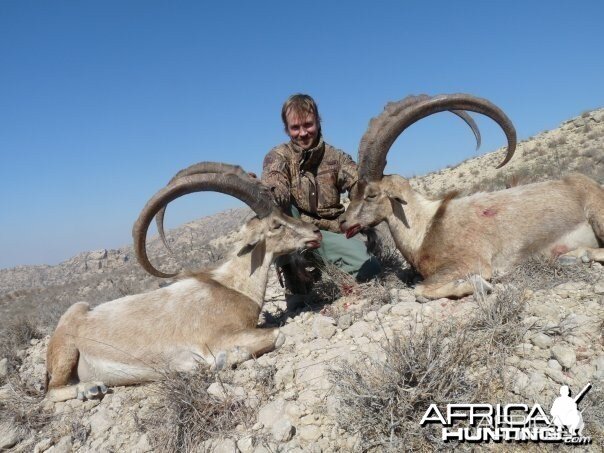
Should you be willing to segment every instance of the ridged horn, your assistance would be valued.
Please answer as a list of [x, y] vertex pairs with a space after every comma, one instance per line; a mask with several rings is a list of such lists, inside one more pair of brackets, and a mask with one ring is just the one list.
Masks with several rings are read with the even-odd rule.
[[391, 146], [398, 136], [408, 127], [421, 119], [438, 112], [451, 111], [462, 117], [474, 132], [474, 128], [459, 112], [471, 111], [485, 115], [489, 117], [499, 124], [507, 138], [507, 152], [505, 158], [496, 168], [502, 167], [512, 158], [516, 147], [516, 131], [511, 121], [504, 112], [488, 100], [465, 94], [450, 94], [431, 97], [424, 95], [409, 97], [395, 103], [389, 103], [379, 116], [371, 120], [368, 128], [361, 141], [358, 158], [360, 178], [370, 181], [381, 180], [386, 163], [386, 156]]
[[[251, 179], [245, 170], [241, 166], [217, 162], [199, 162], [177, 172], [168, 183], [168, 185], [172, 184], [180, 178], [196, 174], [219, 173], [227, 174], [228, 173], [236, 174], [244, 179]], [[166, 205], [159, 210], [156, 216], [156, 224], [159, 235], [165, 247], [170, 253], [174, 254], [167, 241], [164, 228], [164, 221], [166, 209]]]
[[246, 203], [261, 218], [268, 216], [274, 207], [268, 189], [258, 181], [251, 178], [246, 179], [234, 173], [199, 173], [180, 177], [156, 193], [146, 204], [135, 223], [132, 231], [136, 256], [142, 267], [152, 275], [165, 278], [173, 277], [177, 273], [165, 273], [157, 269], [150, 263], [146, 249], [146, 238], [149, 226], [154, 216], [163, 208], [172, 201], [182, 196], [199, 191], [214, 191], [233, 196]]

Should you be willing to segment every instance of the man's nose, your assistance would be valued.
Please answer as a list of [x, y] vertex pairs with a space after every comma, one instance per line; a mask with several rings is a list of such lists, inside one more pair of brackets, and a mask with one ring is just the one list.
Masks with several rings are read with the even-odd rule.
[[299, 134], [300, 136], [304, 136], [308, 135], [308, 132], [306, 128], [302, 127], [301, 126]]

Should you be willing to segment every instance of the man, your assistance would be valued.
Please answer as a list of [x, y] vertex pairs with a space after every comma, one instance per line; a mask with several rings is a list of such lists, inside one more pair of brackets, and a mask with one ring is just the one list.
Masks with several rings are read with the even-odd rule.
[[[285, 211], [315, 224], [322, 230], [323, 236], [322, 247], [316, 251], [322, 259], [335, 264], [343, 270], [361, 279], [370, 278], [379, 272], [379, 265], [376, 259], [367, 254], [364, 243], [359, 240], [348, 240], [340, 233], [337, 219], [345, 210], [340, 199], [340, 194], [351, 189], [357, 181], [357, 167], [350, 156], [323, 141], [319, 112], [316, 103], [310, 96], [303, 94], [296, 94], [289, 97], [283, 105], [281, 115], [285, 130], [290, 140], [272, 149], [264, 158], [262, 180], [271, 190], [276, 203]], [[307, 294], [314, 279], [304, 269], [282, 260], [276, 264], [281, 267], [286, 281], [286, 289], [293, 294]]]

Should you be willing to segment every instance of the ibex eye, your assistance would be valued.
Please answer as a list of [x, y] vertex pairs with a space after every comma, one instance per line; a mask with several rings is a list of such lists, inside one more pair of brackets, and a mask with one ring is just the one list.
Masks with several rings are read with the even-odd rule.
[[368, 194], [366, 197], [366, 199], [375, 199], [377, 196], [377, 194]]
[[273, 229], [278, 229], [282, 227], [282, 224], [278, 223], [278, 224], [273, 225]]

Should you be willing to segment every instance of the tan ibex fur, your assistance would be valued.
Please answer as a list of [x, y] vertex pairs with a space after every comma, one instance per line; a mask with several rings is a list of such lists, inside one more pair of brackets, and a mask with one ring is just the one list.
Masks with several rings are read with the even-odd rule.
[[387, 106], [384, 112], [372, 120], [359, 148], [359, 184], [352, 190], [350, 205], [340, 219], [341, 229], [350, 237], [367, 228], [386, 221], [398, 249], [405, 258], [423, 277], [424, 281], [416, 286], [416, 295], [431, 299], [446, 297], [456, 298], [471, 294], [477, 289], [490, 290], [487, 280], [534, 255], [543, 255], [573, 262], [579, 260], [604, 261], [604, 188], [586, 176], [575, 174], [561, 180], [529, 184], [491, 193], [477, 193], [463, 198], [451, 194], [440, 200], [431, 200], [414, 190], [406, 179], [398, 175], [383, 176], [387, 152], [398, 135], [416, 121], [436, 112], [455, 109], [475, 111], [491, 117], [503, 128], [508, 141], [508, 151], [500, 167], [509, 161], [515, 150], [516, 134], [512, 123], [502, 111], [487, 100], [463, 94], [411, 97]]
[[312, 225], [286, 216], [274, 209], [269, 216], [260, 219], [256, 217], [247, 222], [241, 232], [242, 239], [227, 262], [212, 271], [183, 275], [175, 284], [147, 293], [128, 296], [99, 305], [91, 310], [86, 302], [76, 303], [62, 316], [49, 344], [47, 355], [48, 396], [51, 400], [58, 401], [79, 397], [90, 397], [106, 392], [106, 386], [128, 385], [157, 379], [166, 370], [193, 370], [200, 362], [219, 367], [240, 362], [280, 347], [284, 339], [278, 328], [257, 329], [257, 322], [263, 303], [269, 267], [274, 257], [301, 249], [318, 246], [321, 239], [319, 230]]
[[477, 283], [487, 285], [480, 278], [489, 280], [494, 273], [501, 274], [517, 264], [537, 254], [553, 257], [575, 257], [604, 262], [604, 189], [594, 181], [583, 175], [575, 174], [561, 180], [529, 184], [491, 193], [477, 193], [467, 197], [430, 200], [412, 189], [408, 181], [397, 175], [385, 176], [379, 181], [359, 185], [346, 212], [340, 219], [343, 230], [360, 229], [386, 222], [398, 249], [409, 263], [424, 277], [424, 282], [416, 286], [416, 295], [432, 299], [447, 297], [460, 297], [472, 294]]

